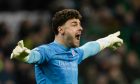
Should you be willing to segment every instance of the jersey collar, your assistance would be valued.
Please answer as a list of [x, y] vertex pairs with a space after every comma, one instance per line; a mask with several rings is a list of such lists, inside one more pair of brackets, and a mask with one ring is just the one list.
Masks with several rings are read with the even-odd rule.
[[61, 49], [67, 51], [71, 49], [69, 48], [68, 48], [58, 42], [59, 41], [54, 40], [54, 43], [60, 47]]

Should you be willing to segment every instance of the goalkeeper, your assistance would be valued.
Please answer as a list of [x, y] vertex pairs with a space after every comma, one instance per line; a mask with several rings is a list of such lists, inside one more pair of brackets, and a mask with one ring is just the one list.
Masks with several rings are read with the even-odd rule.
[[52, 27], [55, 34], [55, 38], [53, 42], [51, 43], [42, 45], [31, 50], [25, 47], [23, 42], [22, 40], [18, 42], [18, 44], [13, 51], [11, 55], [11, 59], [16, 59], [20, 61], [35, 65], [35, 75], [37, 84], [77, 84], [78, 82], [78, 64], [83, 60], [90, 56], [92, 56], [96, 54], [105, 48], [110, 47], [116, 49], [123, 44], [123, 40], [118, 37], [120, 34], [120, 32], [117, 32], [113, 34], [107, 36], [107, 37], [99, 39], [95, 41], [92, 41], [88, 42], [81, 46], [79, 46], [80, 42], [80, 37], [83, 29], [80, 21], [82, 17], [78, 11], [73, 9], [64, 9], [64, 10], [56, 12], [52, 20]]

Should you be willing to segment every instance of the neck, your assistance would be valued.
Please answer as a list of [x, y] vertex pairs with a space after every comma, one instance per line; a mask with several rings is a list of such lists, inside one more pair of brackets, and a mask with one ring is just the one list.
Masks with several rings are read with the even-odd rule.
[[67, 47], [63, 38], [61, 35], [55, 35], [55, 41], [56, 41], [60, 44], [67, 48]]

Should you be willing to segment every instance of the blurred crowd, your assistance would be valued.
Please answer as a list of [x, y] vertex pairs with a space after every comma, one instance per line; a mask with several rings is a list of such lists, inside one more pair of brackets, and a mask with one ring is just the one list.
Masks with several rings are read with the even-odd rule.
[[119, 30], [122, 32], [120, 37], [124, 39], [124, 45], [115, 51], [108, 48], [104, 50], [96, 55], [86, 59], [79, 66], [79, 84], [140, 84], [140, 27], [140, 0], [0, 0], [0, 84], [35, 84], [34, 70], [34, 66], [14, 60], [10, 60], [10, 55], [12, 51], [17, 44], [18, 41], [22, 39], [24, 40], [25, 46], [31, 49], [45, 43], [49, 43], [53, 41], [54, 37], [53, 32], [51, 28], [51, 19], [55, 12], [61, 9], [68, 8], [73, 8], [79, 10], [83, 17], [82, 21], [82, 25], [84, 29], [81, 39], [81, 45], [88, 41], [93, 41], [108, 35], [108, 34], [113, 33]]

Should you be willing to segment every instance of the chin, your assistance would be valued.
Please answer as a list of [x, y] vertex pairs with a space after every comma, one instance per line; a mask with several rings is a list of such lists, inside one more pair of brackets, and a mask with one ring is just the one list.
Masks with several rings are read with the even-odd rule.
[[71, 48], [75, 48], [79, 47], [79, 44], [74, 44], [70, 46]]
[[76, 48], [80, 46], [80, 42], [73, 42], [71, 43], [70, 44], [71, 49], [72, 48]]
[[79, 47], [79, 44], [75, 44], [73, 48], [75, 48]]

